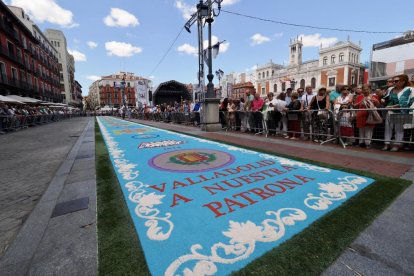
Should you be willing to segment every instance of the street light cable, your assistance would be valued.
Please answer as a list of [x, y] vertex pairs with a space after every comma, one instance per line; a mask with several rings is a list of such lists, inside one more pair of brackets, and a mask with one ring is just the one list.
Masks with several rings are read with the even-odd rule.
[[184, 25], [180, 30], [178, 34], [173, 41], [165, 53], [157, 64], [153, 69], [149, 75], [148, 74], [148, 78], [152, 76], [152, 75], [163, 61], [166, 57], [176, 42], [183, 31], [184, 29]]
[[221, 9], [222, 12], [248, 18], [257, 20], [262, 21], [269, 22], [277, 24], [292, 26], [297, 27], [301, 27], [314, 29], [325, 30], [337, 31], [346, 32], [367, 33], [376, 34], [400, 34], [405, 32], [387, 31], [373, 31], [361, 30], [347, 29], [335, 28], [323, 27], [307, 25], [301, 24], [291, 23], [280, 21], [269, 19], [262, 18], [254, 16], [239, 13], [225, 10]]

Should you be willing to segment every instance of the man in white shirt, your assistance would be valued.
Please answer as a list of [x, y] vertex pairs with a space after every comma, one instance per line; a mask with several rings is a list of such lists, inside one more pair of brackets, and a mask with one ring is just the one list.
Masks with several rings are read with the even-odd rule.
[[310, 104], [312, 100], [315, 95], [312, 90], [312, 86], [309, 85], [305, 87], [305, 94], [302, 96], [301, 101], [301, 108], [300, 110], [305, 112], [303, 117], [302, 115], [302, 126], [305, 139], [306, 140], [311, 138], [311, 113], [307, 111], [305, 111], [308, 107]]

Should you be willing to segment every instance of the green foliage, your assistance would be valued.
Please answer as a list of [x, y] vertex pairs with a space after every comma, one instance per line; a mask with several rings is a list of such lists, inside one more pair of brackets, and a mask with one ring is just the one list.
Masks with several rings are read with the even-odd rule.
[[97, 123], [96, 122], [95, 127], [96, 155], [97, 200], [98, 234], [98, 269], [100, 275], [150, 275], [144, 256], [142, 249], [124, 199], [123, 194], [112, 166], [104, 141]]

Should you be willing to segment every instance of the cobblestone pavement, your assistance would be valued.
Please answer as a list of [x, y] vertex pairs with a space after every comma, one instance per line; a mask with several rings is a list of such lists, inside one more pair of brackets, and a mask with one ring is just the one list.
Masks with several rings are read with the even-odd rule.
[[13, 240], [21, 227], [43, 194], [61, 164], [68, 154], [86, 126], [89, 120], [86, 118], [73, 118], [65, 120], [19, 131], [0, 136], [0, 170], [1, 174], [0, 181], [0, 257], [2, 257], [5, 251]]

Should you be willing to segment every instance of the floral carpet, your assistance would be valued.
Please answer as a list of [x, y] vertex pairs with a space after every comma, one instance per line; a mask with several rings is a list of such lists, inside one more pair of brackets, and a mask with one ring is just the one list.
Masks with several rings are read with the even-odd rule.
[[241, 148], [142, 125], [109, 117], [100, 117], [98, 122], [142, 246], [150, 270], [153, 275], [226, 275], [245, 266], [250, 262], [303, 230], [313, 222], [334, 209], [372, 183], [373, 179]]

